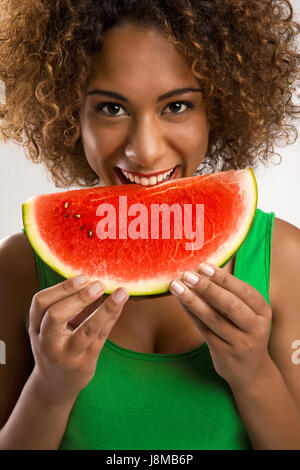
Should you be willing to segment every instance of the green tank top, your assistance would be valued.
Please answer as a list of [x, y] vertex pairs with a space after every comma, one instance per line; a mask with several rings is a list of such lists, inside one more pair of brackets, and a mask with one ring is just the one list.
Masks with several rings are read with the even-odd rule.
[[[251, 445], [237, 408], [230, 388], [226, 381], [215, 372], [207, 344], [183, 353], [171, 354], [149, 354], [126, 349], [107, 339], [99, 356], [97, 367], [93, 379], [79, 394], [71, 412], [60, 449], [87, 450], [227, 450], [251, 449]], [[275, 212], [267, 213], [257, 208], [252, 225], [245, 240], [235, 255], [234, 276], [254, 286], [264, 297], [269, 304], [269, 284], [271, 241]], [[49, 267], [35, 254], [41, 289], [57, 284], [65, 279]]]

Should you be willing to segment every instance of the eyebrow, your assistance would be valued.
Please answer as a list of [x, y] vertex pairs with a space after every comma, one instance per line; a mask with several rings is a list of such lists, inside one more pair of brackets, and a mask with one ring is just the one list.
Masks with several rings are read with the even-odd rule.
[[[158, 103], [163, 100], [171, 97], [176, 96], [190, 92], [200, 92], [203, 90], [196, 88], [191, 87], [187, 87], [185, 88], [181, 88], [173, 90], [161, 95], [158, 97], [156, 102]], [[86, 93], [86, 98], [91, 95], [102, 95], [117, 99], [124, 102], [129, 103], [129, 100], [121, 94], [111, 91], [107, 90], [95, 89]]]

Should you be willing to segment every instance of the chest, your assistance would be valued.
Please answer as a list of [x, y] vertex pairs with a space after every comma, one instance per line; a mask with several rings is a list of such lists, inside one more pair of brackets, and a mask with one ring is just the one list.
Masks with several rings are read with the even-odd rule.
[[160, 309], [160, 321], [157, 320], [155, 315], [152, 319], [146, 319], [144, 313], [139, 317], [137, 312], [135, 320], [129, 321], [124, 320], [116, 324], [109, 334], [108, 338], [115, 343], [124, 348], [139, 352], [151, 354], [155, 353], [162, 354], [171, 354], [182, 353], [196, 348], [203, 344], [204, 340], [200, 333], [184, 311], [183, 312], [165, 309]]

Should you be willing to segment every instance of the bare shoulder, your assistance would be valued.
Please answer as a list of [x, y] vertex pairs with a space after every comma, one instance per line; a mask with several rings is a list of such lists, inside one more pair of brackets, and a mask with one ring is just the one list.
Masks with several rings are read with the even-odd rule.
[[294, 225], [282, 219], [275, 217], [274, 221], [272, 241], [271, 254], [270, 279], [270, 302], [271, 306], [274, 311], [279, 311], [279, 306], [285, 297], [283, 287], [292, 279], [296, 284], [297, 280], [294, 275], [299, 274], [300, 264], [300, 229]]
[[19, 232], [6, 237], [0, 240], [0, 281], [7, 294], [11, 294], [15, 302], [15, 306], [20, 313], [20, 315], [25, 314], [25, 317], [21, 320], [25, 321], [27, 311], [30, 305], [33, 295], [40, 289], [38, 275], [32, 247], [29, 242], [25, 233]]
[[300, 229], [293, 225], [281, 219], [275, 219], [272, 244], [271, 257], [271, 265], [270, 288], [273, 292], [270, 296], [270, 301], [272, 312], [272, 328], [268, 346], [269, 354], [279, 369], [300, 410], [300, 368], [298, 364], [294, 359], [295, 349], [299, 343], [300, 337], [300, 319], [299, 315], [300, 307], [300, 291], [299, 287], [300, 271]]
[[26, 236], [23, 232], [11, 235], [0, 240], [0, 322], [1, 340], [5, 347], [5, 359], [0, 368], [0, 428], [4, 425], [10, 415], [27, 380], [34, 366], [34, 359], [32, 354], [31, 345], [25, 322], [28, 315], [33, 295], [39, 290], [39, 285], [33, 252]]

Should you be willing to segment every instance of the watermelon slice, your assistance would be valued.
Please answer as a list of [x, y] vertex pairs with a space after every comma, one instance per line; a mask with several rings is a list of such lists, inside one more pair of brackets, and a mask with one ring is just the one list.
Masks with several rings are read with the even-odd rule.
[[222, 267], [230, 260], [246, 238], [254, 217], [257, 205], [257, 185], [254, 172], [250, 168], [189, 177], [167, 181], [154, 187], [144, 187], [137, 184], [117, 185], [67, 191], [30, 197], [22, 206], [24, 229], [33, 248], [44, 261], [54, 270], [67, 278], [83, 273], [87, 274], [92, 281], [98, 279], [104, 283], [106, 295], [120, 286], [126, 287], [131, 296], [160, 295], [168, 292], [170, 281], [179, 277], [187, 270], [197, 271], [200, 263], [206, 261]]

